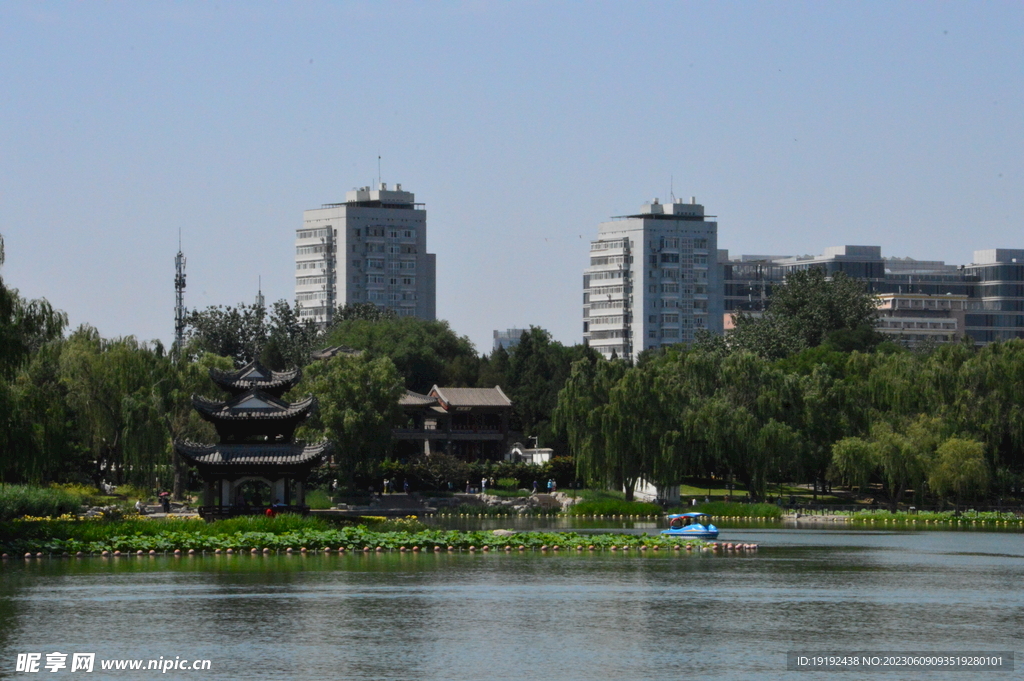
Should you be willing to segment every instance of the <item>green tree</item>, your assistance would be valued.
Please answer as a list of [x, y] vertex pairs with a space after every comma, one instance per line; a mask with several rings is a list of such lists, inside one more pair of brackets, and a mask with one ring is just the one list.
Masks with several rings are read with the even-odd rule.
[[609, 485], [614, 482], [614, 459], [610, 458], [604, 434], [603, 422], [612, 389], [624, 375], [627, 369], [626, 363], [620, 360], [608, 361], [598, 358], [577, 360], [572, 364], [570, 375], [559, 392], [557, 406], [553, 413], [553, 419], [556, 429], [566, 433], [569, 449], [575, 459], [577, 475], [590, 484]]
[[[160, 392], [166, 403], [160, 411], [171, 440], [188, 440], [204, 443], [214, 443], [218, 438], [213, 425], [200, 417], [192, 405], [192, 395], [204, 395], [213, 399], [222, 400], [226, 397], [208, 376], [210, 369], [230, 370], [234, 367], [231, 358], [205, 353], [193, 360], [185, 358], [173, 364], [167, 383], [167, 389]], [[172, 457], [173, 466], [171, 487], [173, 497], [179, 500], [184, 497], [188, 470], [187, 463], [174, 451]]]
[[423, 320], [411, 317], [391, 317], [377, 320], [359, 319], [344, 320], [336, 324], [321, 342], [328, 346], [344, 346], [360, 350], [372, 358], [387, 357], [393, 362], [408, 389], [422, 393], [428, 392], [433, 385], [459, 387], [476, 385], [477, 376], [473, 368], [478, 360], [474, 347], [468, 338], [457, 336], [444, 320]]
[[348, 303], [343, 306], [339, 306], [336, 310], [333, 317], [332, 324], [338, 324], [343, 322], [355, 320], [375, 321], [393, 320], [399, 318], [394, 309], [379, 306], [370, 302], [363, 302], [361, 303]]
[[904, 423], [900, 430], [885, 422], [876, 423], [871, 430], [871, 438], [876, 445], [877, 459], [891, 511], [895, 513], [908, 488], [920, 489], [925, 480], [944, 427], [941, 419], [922, 415]]
[[[9, 379], [13, 377], [16, 370], [27, 362], [31, 354], [39, 349], [44, 345], [61, 337], [67, 325], [67, 315], [60, 311], [54, 310], [46, 300], [26, 300], [19, 295], [17, 290], [8, 288], [0, 277], [0, 377]], [[3, 266], [5, 256], [3, 239], [0, 235], [0, 266]]]
[[989, 481], [989, 471], [984, 452], [986, 447], [980, 441], [958, 438], [949, 438], [938, 447], [936, 461], [928, 475], [929, 486], [939, 497], [954, 496], [956, 514], [959, 515], [961, 503], [964, 497], [985, 489]]
[[164, 417], [172, 384], [170, 360], [159, 345], [151, 346], [138, 343], [133, 337], [105, 340], [92, 327], [82, 326], [68, 339], [60, 358], [61, 380], [67, 390], [67, 401], [74, 413], [81, 440], [87, 449], [92, 462], [90, 474], [97, 486], [104, 480], [119, 484], [128, 481], [138, 484], [152, 484], [158, 467], [170, 463], [169, 435]]
[[322, 344], [322, 334], [314, 322], [301, 320], [298, 307], [280, 299], [271, 305], [269, 312], [264, 305], [212, 306], [200, 311], [195, 309], [186, 317], [186, 357], [193, 360], [205, 353], [232, 358], [237, 368], [257, 359], [275, 371], [308, 364], [312, 350]]
[[806, 348], [816, 347], [832, 339], [834, 347], [844, 351], [872, 349], [881, 341], [881, 336], [873, 331], [877, 314], [876, 302], [863, 283], [840, 272], [829, 275], [822, 269], [817, 267], [788, 273], [783, 285], [775, 286], [769, 299], [767, 311], [760, 317], [742, 313], [735, 316], [736, 327], [727, 340], [731, 347], [748, 351], [770, 359], [785, 358]]
[[310, 392], [318, 398], [319, 410], [300, 428], [299, 436], [308, 440], [328, 439], [334, 446], [333, 459], [340, 477], [353, 489], [356, 474], [371, 474], [376, 463], [384, 459], [391, 450], [391, 430], [400, 422], [402, 415], [398, 402], [404, 391], [400, 375], [395, 366], [387, 357], [337, 355], [331, 359], [315, 362], [305, 369], [303, 380], [291, 393], [301, 395]]
[[666, 443], [664, 439], [668, 424], [654, 384], [653, 372], [642, 367], [631, 367], [610, 391], [608, 402], [603, 411], [602, 432], [605, 447], [604, 464], [609, 481], [624, 490], [626, 501], [632, 501], [636, 485], [641, 479], [656, 483], [674, 482], [670, 464], [662, 458]]
[[871, 476], [878, 466], [878, 453], [875, 444], [859, 437], [845, 437], [832, 445], [832, 470], [851, 487], [856, 486], [863, 495]]
[[525, 434], [537, 436], [541, 446], [553, 447], [561, 454], [568, 446], [563, 433], [557, 433], [552, 426], [552, 415], [558, 404], [558, 395], [569, 376], [574, 361], [587, 358], [595, 362], [596, 352], [583, 345], [567, 347], [552, 339], [550, 333], [538, 327], [533, 326], [523, 333], [519, 343], [510, 352], [503, 388], [513, 403], [513, 407]]

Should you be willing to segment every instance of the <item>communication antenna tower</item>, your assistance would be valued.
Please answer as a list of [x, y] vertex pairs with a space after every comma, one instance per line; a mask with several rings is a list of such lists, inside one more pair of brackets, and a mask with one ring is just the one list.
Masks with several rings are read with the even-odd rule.
[[179, 358], [184, 342], [185, 319], [186, 311], [184, 304], [184, 293], [186, 285], [186, 276], [185, 271], [186, 259], [181, 249], [181, 235], [179, 230], [179, 249], [175, 257], [175, 278], [174, 282], [176, 295], [175, 316], [175, 335], [174, 346], [172, 355], [175, 360]]
[[256, 299], [256, 306], [261, 309], [265, 308], [265, 299], [262, 293], [261, 280], [261, 275], [258, 278], [258, 293]]

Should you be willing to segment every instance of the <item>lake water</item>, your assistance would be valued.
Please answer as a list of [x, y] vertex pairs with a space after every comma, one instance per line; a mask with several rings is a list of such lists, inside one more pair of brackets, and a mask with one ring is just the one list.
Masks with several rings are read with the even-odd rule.
[[[926, 671], [922, 670], [821, 672], [788, 670], [786, 651], [977, 652], [1020, 651], [1024, 628], [1024, 534], [1018, 532], [874, 531], [750, 527], [723, 529], [722, 540], [760, 543], [761, 551], [750, 555], [600, 553], [300, 555], [11, 560], [0, 566], [0, 678], [75, 677], [68, 669], [34, 675], [15, 672], [17, 653], [59, 653], [96, 652], [96, 670], [85, 678], [138, 679], [547, 679], [789, 679], [877, 677], [906, 679], [1021, 678], [1021, 660], [1013, 672]], [[102, 671], [100, 659], [159, 659], [210, 659], [208, 671]], [[631, 531], [653, 531], [646, 523]]]

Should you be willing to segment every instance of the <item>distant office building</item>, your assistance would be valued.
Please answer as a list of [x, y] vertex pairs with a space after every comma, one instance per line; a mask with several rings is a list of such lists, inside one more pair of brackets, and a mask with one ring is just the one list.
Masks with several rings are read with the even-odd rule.
[[881, 313], [880, 332], [903, 337], [910, 344], [920, 343], [926, 337], [941, 342], [948, 342], [966, 334], [978, 344], [1013, 338], [1024, 338], [1024, 249], [995, 249], [975, 251], [973, 264], [958, 266], [939, 261], [923, 261], [910, 258], [882, 258], [880, 246], [847, 246], [827, 248], [820, 256], [744, 256], [731, 260], [725, 250], [719, 257], [723, 273], [725, 296], [724, 308], [725, 328], [731, 328], [731, 316], [738, 312], [760, 313], [764, 310], [774, 286], [781, 285], [788, 273], [813, 267], [823, 268], [829, 275], [841, 272], [865, 282], [868, 291], [879, 296]]
[[963, 268], [964, 278], [972, 282], [974, 288], [966, 322], [967, 333], [976, 341], [984, 343], [1015, 338], [1024, 338], [1024, 249], [990, 249], [974, 251], [974, 262]]
[[510, 328], [505, 331], [493, 330], [493, 343], [492, 350], [496, 350], [500, 347], [507, 351], [517, 346], [521, 340], [522, 334], [528, 332], [528, 329], [524, 329]]
[[720, 268], [717, 263], [717, 222], [708, 220], [703, 207], [692, 198], [690, 204], [681, 201], [665, 204], [655, 200], [643, 206], [638, 214], [621, 217], [599, 225], [597, 240], [590, 242], [590, 267], [585, 270], [583, 280], [583, 337], [585, 342], [606, 357], [635, 357], [642, 351], [691, 340], [697, 330], [704, 328], [721, 334], [723, 314], [723, 288]]
[[345, 203], [327, 204], [318, 209], [304, 211], [304, 221], [296, 236], [296, 298], [302, 319], [327, 324], [337, 306], [353, 303], [371, 303], [394, 310], [399, 315], [432, 320], [436, 318], [436, 255], [427, 253], [426, 212], [421, 204], [415, 204], [413, 192], [403, 191], [399, 183], [392, 191], [382, 182], [377, 190], [366, 187], [347, 192]]
[[954, 342], [962, 336], [965, 330], [965, 314], [969, 298], [964, 295], [946, 295], [885, 293], [877, 295], [879, 316], [876, 331], [912, 347], [926, 342], [937, 343]]

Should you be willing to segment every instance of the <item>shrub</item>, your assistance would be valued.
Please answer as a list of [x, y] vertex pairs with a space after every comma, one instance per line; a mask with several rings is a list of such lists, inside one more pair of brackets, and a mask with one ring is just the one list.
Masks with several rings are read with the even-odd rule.
[[306, 505], [311, 509], [329, 509], [333, 506], [330, 496], [323, 490], [311, 490], [306, 493], [305, 498]]
[[24, 485], [0, 485], [0, 520], [10, 520], [24, 516], [51, 517], [77, 513], [83, 501], [82, 497], [64, 489], [35, 487]]
[[499, 478], [496, 482], [496, 486], [500, 489], [507, 490], [516, 490], [518, 487], [518, 482], [517, 478], [507, 477], [503, 478]]

